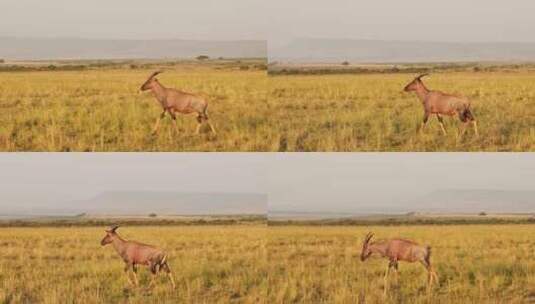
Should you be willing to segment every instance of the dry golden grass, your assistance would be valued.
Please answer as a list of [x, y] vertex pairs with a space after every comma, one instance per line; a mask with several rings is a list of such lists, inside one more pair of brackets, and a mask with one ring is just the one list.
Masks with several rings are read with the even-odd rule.
[[267, 77], [264, 70], [241, 70], [199, 65], [170, 66], [159, 78], [164, 85], [200, 94], [209, 99], [211, 120], [218, 130], [218, 136], [212, 136], [205, 127], [202, 136], [193, 135], [197, 121], [194, 116], [178, 116], [180, 135], [175, 134], [170, 118], [164, 120], [160, 135], [151, 136], [151, 129], [161, 109], [150, 93], [140, 94], [138, 89], [152, 70], [112, 69], [92, 69], [81, 71], [0, 72], [0, 151], [535, 151], [535, 75], [530, 71], [502, 72], [445, 72], [433, 74], [425, 80], [429, 88], [465, 95], [470, 98], [479, 124], [481, 136], [477, 139], [470, 131], [462, 140], [457, 137], [459, 122], [456, 118], [446, 118], [447, 136], [442, 135], [435, 117], [431, 118], [425, 134], [417, 134], [423, 111], [420, 103], [414, 95], [402, 92], [402, 88], [414, 75], [402, 74], [287, 76]]
[[[270, 227], [268, 234], [268, 258], [270, 262], [268, 302], [273, 303], [527, 303], [535, 301], [535, 243], [533, 239], [535, 225], [476, 225], [464, 226], [346, 227], [290, 226]], [[390, 290], [387, 296], [383, 296], [383, 278], [388, 262], [379, 258], [361, 262], [360, 257], [363, 238], [367, 231], [373, 231], [377, 238], [404, 237], [432, 246], [432, 262], [439, 276], [439, 283], [428, 294], [426, 290], [426, 272], [423, 265], [400, 262], [399, 267], [400, 276], [397, 282], [392, 274]]]
[[463, 95], [471, 99], [480, 130], [480, 137], [476, 138], [471, 131], [459, 141], [456, 134], [460, 125], [457, 118], [445, 118], [448, 136], [442, 136], [436, 117], [431, 117], [426, 132], [421, 135], [417, 134], [417, 129], [421, 123], [423, 115], [422, 105], [415, 95], [402, 92], [403, 87], [414, 78], [414, 74], [388, 74], [289, 76], [270, 76], [269, 106], [279, 110], [272, 114], [272, 128], [279, 130], [281, 144], [278, 150], [301, 151], [535, 151], [535, 76], [533, 72], [519, 70], [515, 72], [451, 72], [435, 73], [424, 80], [428, 88]]
[[161, 112], [160, 106], [150, 93], [139, 94], [139, 88], [153, 70], [107, 69], [108, 68], [76, 71], [4, 72], [0, 74], [0, 151], [254, 151], [269, 150], [271, 146], [266, 137], [271, 136], [271, 130], [267, 121], [269, 111], [266, 102], [266, 72], [261, 70], [231, 70], [199, 65], [169, 66], [159, 78], [163, 85], [199, 94], [208, 99], [211, 121], [219, 132], [215, 137], [205, 128], [200, 136], [194, 135], [196, 124], [195, 115], [179, 115], [178, 122], [180, 134], [176, 134], [170, 118], [166, 116], [158, 136], [151, 136], [151, 128]]
[[170, 264], [178, 287], [174, 291], [164, 275], [159, 276], [156, 287], [150, 291], [146, 290], [150, 277], [148, 269], [141, 267], [138, 272], [142, 287], [137, 289], [130, 288], [123, 272], [124, 263], [111, 246], [101, 247], [100, 241], [104, 235], [103, 228], [0, 228], [0, 242], [2, 246], [0, 253], [0, 302], [5, 303], [190, 303], [263, 303], [266, 298], [268, 265], [266, 258], [265, 237], [266, 227], [262, 225], [246, 225], [242, 226], [184, 226], [122, 227], [118, 231], [125, 239], [133, 239], [162, 247], [168, 252]]

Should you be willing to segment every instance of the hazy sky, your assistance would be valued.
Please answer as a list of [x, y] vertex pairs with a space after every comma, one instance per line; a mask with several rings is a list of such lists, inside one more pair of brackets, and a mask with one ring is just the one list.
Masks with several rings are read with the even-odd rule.
[[224, 154], [199, 153], [195, 154], [183, 153], [166, 154], [162, 153], [103, 154], [99, 153], [85, 154], [68, 153], [50, 154], [43, 153], [31, 154], [0, 154], [0, 207], [11, 206], [19, 202], [27, 202], [44, 204], [48, 207], [53, 207], [54, 203], [89, 199], [102, 192], [111, 191], [149, 191], [196, 192], [265, 193], [264, 184], [263, 163], [259, 154], [244, 154], [240, 153]]
[[423, 197], [436, 190], [503, 190], [532, 191], [535, 178], [535, 154], [439, 153], [386, 153], [370, 154], [366, 153], [304, 154], [278, 154], [268, 168], [269, 211], [286, 211], [315, 212], [359, 212], [359, 206], [407, 206], [412, 200]]
[[333, 0], [329, 1], [319, 0], [274, 0], [269, 2], [276, 8], [270, 16], [269, 38], [270, 46], [283, 44], [295, 37], [320, 38], [342, 38], [396, 40], [414, 40], [463, 42], [486, 41], [526, 41], [535, 42], [533, 31], [535, 27], [535, 19], [532, 14], [535, 10], [535, 0], [450, 0], [446, 1], [422, 0], [405, 0], [401, 1], [385, 0]]
[[451, 0], [447, 1], [413, 0], [396, 1], [390, 0], [273, 0], [269, 1], [257, 0], [159, 0], [155, 1], [139, 0], [95, 0], [91, 1], [71, 0], [1, 0], [0, 5], [0, 35], [42, 37], [53, 37], [64, 36], [94, 38], [181, 38], [211, 40], [248, 39], [270, 39], [270, 44], [276, 46], [298, 37], [377, 39], [452, 41], [535, 41], [535, 37], [532, 33], [535, 28], [535, 0]]
[[49, 207], [62, 203], [90, 199], [103, 192], [116, 191], [209, 192], [250, 193], [269, 194], [269, 210], [297, 210], [309, 212], [359, 212], [359, 206], [403, 206], [436, 190], [489, 190], [534, 191], [533, 185], [535, 178], [535, 154], [445, 153], [251, 153], [154, 153], [106, 154], [62, 153], [56, 154], [38, 153], [20, 154], [0, 154], [0, 208], [25, 203], [35, 203]]
[[257, 0], [158, 0], [154, 1], [140, 0], [93, 0], [89, 1], [75, 0], [1, 0], [0, 5], [0, 35], [31, 37], [64, 37], [62, 36], [89, 38], [128, 38], [132, 39], [173, 38], [211, 40], [227, 40], [244, 39], [265, 40], [266, 16], [264, 6], [267, 1]]

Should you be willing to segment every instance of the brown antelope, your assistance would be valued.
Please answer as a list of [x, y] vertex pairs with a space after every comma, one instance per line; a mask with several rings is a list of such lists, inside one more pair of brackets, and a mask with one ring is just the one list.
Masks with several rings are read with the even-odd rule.
[[[100, 245], [104, 246], [111, 243], [125, 263], [125, 267], [124, 270], [130, 285], [138, 286], [139, 282], [137, 276], [137, 265], [141, 265], [148, 266], [152, 274], [151, 281], [149, 287], [152, 287], [155, 282], [155, 278], [160, 270], [164, 270], [167, 274], [174, 289], [175, 288], [175, 284], [167, 259], [167, 254], [159, 248], [134, 241], [128, 241], [121, 238], [116, 232], [119, 226], [114, 226], [108, 230], [105, 230], [106, 235], [102, 240]], [[131, 281], [129, 273], [130, 269], [132, 271], [134, 279], [134, 283]]]
[[460, 135], [461, 136], [465, 133], [467, 124], [471, 122], [473, 126], [476, 136], [478, 136], [477, 124], [474, 116], [470, 108], [470, 101], [463, 97], [444, 93], [439, 91], [428, 90], [421, 79], [429, 74], [423, 74], [418, 76], [404, 88], [404, 92], [409, 92], [414, 91], [423, 104], [424, 112], [424, 116], [420, 131], [423, 131], [430, 115], [435, 114], [440, 124], [443, 134], [446, 135], [446, 131], [443, 123], [443, 119], [441, 115], [451, 116], [458, 115], [459, 118], [463, 123]]
[[388, 267], [384, 277], [384, 293], [386, 294], [388, 287], [388, 276], [392, 267], [398, 275], [398, 261], [415, 262], [421, 262], [428, 272], [428, 286], [430, 287], [433, 283], [439, 279], [432, 267], [430, 259], [431, 255], [431, 250], [430, 246], [423, 246], [409, 240], [401, 239], [393, 239], [370, 242], [374, 234], [370, 232], [366, 236], [364, 240], [361, 255], [361, 261], [364, 261], [373, 254], [376, 254], [388, 259], [389, 261]]
[[174, 122], [176, 132], [179, 133], [176, 117], [176, 113], [185, 114], [197, 113], [197, 120], [198, 124], [195, 133], [198, 134], [203, 123], [206, 122], [214, 134], [216, 133], [215, 129], [208, 120], [208, 115], [207, 111], [208, 103], [204, 97], [170, 88], [167, 88], [162, 85], [155, 76], [163, 72], [161, 71], [157, 71], [152, 73], [145, 83], [140, 87], [141, 91], [151, 90], [153, 94], [160, 104], [163, 109], [154, 126], [152, 133], [157, 135], [159, 128], [161, 119], [164, 119], [166, 113], [168, 113]]

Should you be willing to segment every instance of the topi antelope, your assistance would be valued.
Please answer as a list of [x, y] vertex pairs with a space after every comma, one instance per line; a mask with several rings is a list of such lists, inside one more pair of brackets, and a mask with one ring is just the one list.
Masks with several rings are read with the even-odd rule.
[[205, 122], [207, 123], [214, 134], [216, 133], [215, 129], [208, 120], [208, 115], [207, 111], [208, 103], [204, 98], [194, 94], [188, 93], [174, 89], [164, 87], [155, 76], [163, 72], [161, 71], [157, 71], [152, 73], [145, 83], [140, 87], [141, 91], [151, 90], [153, 94], [160, 104], [163, 109], [163, 111], [157, 119], [153, 129], [153, 134], [157, 134], [159, 129], [161, 118], [162, 120], [167, 112], [170, 115], [174, 122], [176, 132], [179, 133], [176, 118], [176, 113], [186, 114], [197, 113], [197, 121], [198, 123], [195, 134], [199, 134], [201, 126]]
[[424, 109], [424, 116], [420, 131], [422, 131], [427, 123], [430, 114], [436, 114], [438, 120], [442, 131], [445, 136], [446, 132], [443, 121], [442, 115], [452, 116], [457, 115], [463, 123], [460, 136], [462, 136], [465, 132], [467, 124], [471, 122], [473, 126], [476, 136], [478, 136], [477, 124], [474, 116], [470, 108], [470, 102], [466, 98], [437, 91], [428, 90], [421, 79], [429, 74], [423, 74], [418, 76], [404, 88], [404, 92], [409, 92], [414, 91], [418, 97], [422, 102]]
[[423, 246], [409, 240], [401, 239], [394, 239], [370, 242], [374, 234], [370, 232], [366, 236], [364, 240], [361, 255], [361, 261], [364, 261], [373, 254], [377, 254], [385, 258], [389, 259], [388, 267], [384, 277], [384, 293], [386, 294], [388, 287], [388, 276], [391, 269], [393, 268], [397, 275], [398, 271], [398, 261], [415, 262], [421, 262], [428, 272], [428, 282], [429, 288], [433, 283], [433, 282], [438, 280], [438, 276], [431, 266], [430, 255], [431, 257], [431, 250], [430, 246]]
[[[153, 246], [144, 244], [134, 241], [128, 241], [121, 238], [116, 232], [119, 226], [114, 226], [106, 231], [106, 235], [102, 240], [100, 245], [104, 246], [111, 243], [126, 264], [124, 270], [130, 285], [138, 286], [139, 282], [137, 276], [137, 265], [144, 265], [149, 267], [152, 274], [151, 281], [149, 287], [152, 287], [155, 281], [156, 276], [160, 270], [164, 270], [167, 274], [174, 289], [175, 288], [175, 284], [167, 259], [167, 254], [162, 250]], [[130, 269], [132, 271], [134, 279], [134, 283], [131, 281], [129, 273]]]

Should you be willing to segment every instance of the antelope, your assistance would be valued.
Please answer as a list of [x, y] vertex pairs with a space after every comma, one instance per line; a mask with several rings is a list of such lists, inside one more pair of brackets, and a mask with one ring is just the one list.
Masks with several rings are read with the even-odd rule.
[[428, 90], [421, 79], [422, 78], [429, 75], [427, 74], [422, 74], [418, 76], [404, 88], [404, 92], [415, 92], [418, 97], [422, 102], [424, 110], [424, 117], [420, 129], [421, 132], [426, 125], [430, 115], [435, 114], [440, 124], [441, 129], [444, 135], [446, 135], [446, 131], [443, 123], [443, 119], [441, 115], [451, 116], [458, 115], [459, 118], [463, 123], [460, 136], [464, 135], [467, 124], [471, 122], [473, 125], [475, 135], [478, 136], [477, 124], [474, 116], [470, 108], [470, 101], [464, 97], [448, 94], [438, 91]]
[[373, 236], [373, 233], [369, 232], [364, 239], [360, 260], [364, 262], [368, 258], [373, 254], [376, 254], [388, 259], [389, 263], [384, 278], [384, 292], [386, 295], [388, 288], [388, 277], [391, 269], [393, 268], [397, 275], [398, 273], [398, 261], [403, 261], [411, 263], [416, 262], [420, 262], [426, 269], [428, 273], [428, 286], [430, 287], [433, 283], [439, 279], [432, 267], [430, 259], [431, 255], [431, 246], [422, 246], [410, 240], [402, 239], [393, 239], [370, 242]]
[[167, 88], [162, 85], [155, 76], [163, 72], [161, 71], [157, 71], [152, 73], [140, 89], [142, 91], [150, 90], [161, 105], [163, 111], [157, 119], [152, 131], [154, 135], [158, 133], [161, 119], [164, 119], [166, 113], [168, 113], [174, 122], [176, 133], [179, 133], [176, 117], [176, 113], [185, 114], [197, 113], [197, 127], [195, 133], [199, 134], [201, 126], [204, 122], [208, 124], [213, 134], [216, 134], [215, 128], [212, 125], [208, 120], [208, 112], [207, 114], [208, 103], [204, 97], [170, 88]]
[[[113, 246], [125, 263], [124, 271], [126, 275], [129, 284], [135, 286], [139, 286], [139, 282], [137, 276], [137, 265], [141, 265], [148, 266], [152, 274], [149, 288], [154, 285], [156, 276], [160, 270], [164, 270], [167, 274], [170, 280], [172, 287], [176, 287], [167, 259], [167, 254], [159, 248], [134, 241], [129, 241], [125, 240], [118, 235], [116, 231], [119, 227], [117, 225], [105, 230], [106, 234], [101, 243], [102, 247], [110, 243]], [[133, 283], [128, 272], [131, 270], [135, 281]]]

